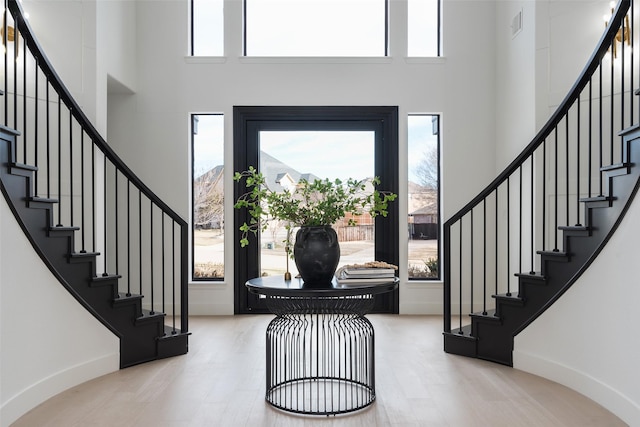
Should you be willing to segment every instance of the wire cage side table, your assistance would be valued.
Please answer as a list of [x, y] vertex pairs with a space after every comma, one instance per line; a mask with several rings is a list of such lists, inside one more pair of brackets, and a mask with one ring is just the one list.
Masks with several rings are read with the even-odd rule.
[[333, 415], [362, 410], [375, 401], [375, 347], [374, 328], [365, 316], [374, 306], [374, 295], [392, 290], [397, 287], [397, 279], [390, 279], [388, 283], [372, 285], [341, 287], [335, 282], [331, 288], [305, 288], [302, 282], [296, 279], [290, 281], [275, 277], [248, 280], [247, 285], [250, 291], [265, 296], [267, 305], [276, 316], [266, 328], [266, 401], [276, 408], [297, 414]]

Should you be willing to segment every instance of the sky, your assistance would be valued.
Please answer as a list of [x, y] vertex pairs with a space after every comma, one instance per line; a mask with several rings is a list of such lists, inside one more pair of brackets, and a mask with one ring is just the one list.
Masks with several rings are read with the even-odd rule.
[[311, 173], [323, 179], [327, 178], [331, 180], [353, 178], [359, 180], [374, 176], [374, 132], [338, 131], [323, 131], [319, 132], [309, 131], [282, 132], [278, 131], [263, 131], [260, 135], [260, 144], [261, 150], [290, 166], [300, 173]]

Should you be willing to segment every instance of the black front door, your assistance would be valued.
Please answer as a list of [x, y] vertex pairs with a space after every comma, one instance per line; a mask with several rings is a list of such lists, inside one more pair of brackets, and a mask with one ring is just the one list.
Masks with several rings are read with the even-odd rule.
[[[234, 171], [246, 170], [250, 166], [257, 167], [262, 173], [278, 175], [278, 179], [297, 179], [301, 176], [313, 178], [350, 178], [362, 179], [374, 175], [380, 177], [380, 189], [398, 193], [398, 144], [397, 107], [234, 107]], [[234, 210], [235, 313], [269, 312], [262, 299], [248, 292], [244, 284], [248, 279], [264, 275], [282, 274], [287, 268], [295, 274], [295, 265], [284, 253], [282, 229], [273, 228], [256, 236], [250, 235], [250, 244], [242, 249], [238, 243], [240, 239], [239, 225], [249, 220], [247, 210]], [[342, 255], [341, 264], [350, 263], [350, 260], [379, 260], [398, 265], [398, 202], [390, 204], [389, 214], [385, 219], [377, 218], [372, 230], [373, 239], [366, 242], [341, 242]], [[398, 291], [377, 297], [374, 312], [398, 313]], [[234, 201], [247, 190], [244, 185], [234, 182]]]

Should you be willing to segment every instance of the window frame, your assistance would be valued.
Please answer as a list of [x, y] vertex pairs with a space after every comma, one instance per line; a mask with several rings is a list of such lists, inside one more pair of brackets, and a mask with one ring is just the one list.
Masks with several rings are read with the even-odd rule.
[[[195, 247], [195, 191], [194, 187], [195, 163], [195, 117], [200, 116], [209, 115], [222, 116], [223, 124], [225, 119], [223, 113], [190, 113], [190, 134], [191, 154], [190, 158], [191, 164], [191, 187], [190, 208], [192, 220], [190, 230], [191, 243], [190, 246], [191, 270], [190, 274], [191, 278], [191, 282], [223, 282], [229, 270], [227, 266], [223, 263], [224, 273], [222, 277], [195, 277], [196, 266]], [[223, 223], [226, 223], [224, 212], [225, 201], [224, 203], [225, 193], [223, 188]], [[224, 170], [225, 166], [223, 157], [223, 161], [222, 165], [223, 169], [222, 173], [224, 178]], [[222, 150], [224, 150], [224, 134], [223, 137], [223, 145]], [[225, 236], [225, 240], [229, 237]]]
[[[407, 272], [407, 278], [409, 282], [435, 282], [442, 281], [442, 229], [443, 221], [442, 217], [441, 182], [442, 173], [441, 150], [441, 114], [433, 113], [409, 113], [406, 115], [407, 121], [407, 139], [409, 130], [408, 128], [410, 116], [428, 116], [432, 118], [437, 118], [437, 139], [436, 144], [437, 166], [437, 186], [436, 190], [437, 196], [437, 212], [438, 224], [437, 249], [438, 275], [435, 277], [410, 277], [408, 274], [408, 262], [405, 267]], [[408, 159], [411, 154], [407, 148], [407, 167], [408, 165]], [[409, 240], [407, 240], [407, 259], [408, 257], [408, 248]], [[407, 210], [407, 215], [410, 213]], [[407, 175], [407, 182], [409, 181]]]

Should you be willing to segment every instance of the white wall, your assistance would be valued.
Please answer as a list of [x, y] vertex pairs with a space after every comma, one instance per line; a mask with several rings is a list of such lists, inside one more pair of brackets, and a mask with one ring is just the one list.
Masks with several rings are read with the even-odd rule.
[[[497, 145], [496, 149], [497, 165], [496, 173], [501, 172], [522, 150], [530, 142], [537, 131], [535, 121], [535, 109], [536, 77], [535, 73], [536, 27], [535, 17], [537, 2], [529, 1], [497, 2], [496, 35], [497, 58], [496, 77], [500, 84], [496, 85], [497, 98], [496, 113]], [[519, 13], [522, 18], [522, 29], [514, 35], [512, 29], [512, 22]]]
[[99, 376], [119, 369], [119, 339], [109, 331], [81, 306], [54, 277], [35, 252], [17, 223], [4, 198], [0, 196], [0, 414], [0, 426], [6, 427], [27, 411], [61, 391]]
[[556, 381], [582, 393], [606, 407], [632, 426], [640, 425], [640, 371], [636, 370], [640, 344], [635, 332], [637, 305], [640, 300], [640, 289], [637, 278], [640, 273], [638, 265], [638, 242], [640, 235], [640, 202], [637, 198], [609, 243], [582, 277], [551, 307], [531, 325], [515, 338], [514, 367]]

